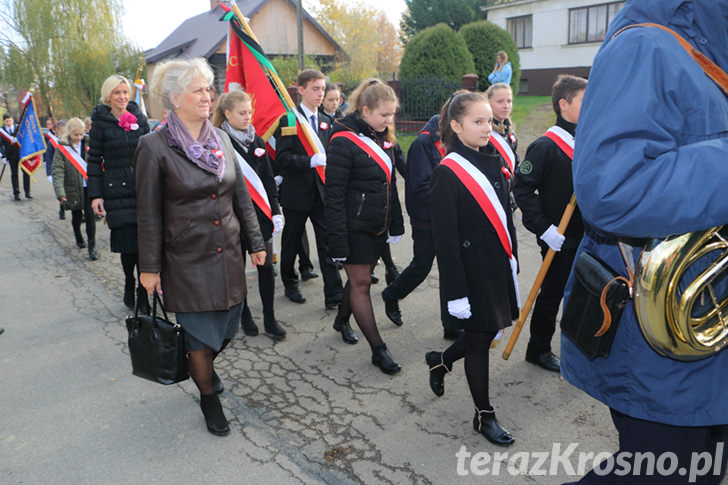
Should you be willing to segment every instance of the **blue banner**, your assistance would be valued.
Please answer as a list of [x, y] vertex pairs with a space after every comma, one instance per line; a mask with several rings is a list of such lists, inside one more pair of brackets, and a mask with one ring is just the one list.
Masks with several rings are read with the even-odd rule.
[[46, 151], [46, 145], [37, 116], [32, 95], [27, 102], [24, 113], [19, 125], [17, 133], [17, 139], [20, 145], [20, 161], [22, 162], [41, 154]]

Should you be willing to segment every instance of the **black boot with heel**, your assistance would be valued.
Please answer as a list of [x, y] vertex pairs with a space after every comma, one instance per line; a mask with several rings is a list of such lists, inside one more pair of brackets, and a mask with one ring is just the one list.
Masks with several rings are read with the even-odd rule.
[[445, 374], [451, 371], [443, 362], [443, 353], [432, 351], [425, 354], [425, 358], [426, 362], [429, 367], [429, 381], [431, 389], [436, 396], [441, 397], [444, 393], [444, 378]]
[[372, 363], [380, 369], [384, 373], [392, 375], [397, 373], [401, 370], [401, 366], [393, 360], [387, 349], [386, 344], [382, 343], [382, 344], [372, 346]]
[[230, 432], [229, 424], [224, 414], [221, 403], [217, 394], [213, 393], [213, 394], [200, 396], [200, 406], [203, 413], [207, 428], [209, 432], [217, 436], [227, 436]]
[[476, 412], [473, 421], [474, 430], [482, 435], [489, 441], [497, 445], [506, 446], [513, 444], [515, 440], [509, 431], [502, 427], [496, 418], [494, 409], [479, 411], [476, 407]]

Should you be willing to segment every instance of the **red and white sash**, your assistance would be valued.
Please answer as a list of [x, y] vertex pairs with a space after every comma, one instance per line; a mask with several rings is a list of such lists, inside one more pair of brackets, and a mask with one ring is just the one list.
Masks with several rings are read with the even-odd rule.
[[57, 137], [49, 132], [45, 134], [55, 149], [60, 151], [76, 170], [82, 175], [84, 179], [88, 179], [87, 170], [87, 163], [76, 150], [69, 146], [59, 143]]
[[571, 159], [573, 160], [574, 148], [574, 136], [573, 136], [561, 127], [553, 126], [546, 131], [543, 135], [554, 141], [559, 148]]
[[515, 155], [507, 141], [498, 133], [493, 130], [489, 142], [496, 148], [498, 152], [506, 162], [510, 172], [510, 176], [512, 176], [514, 171], [515, 163], [516, 159]]
[[17, 139], [8, 133], [6, 132], [4, 128], [0, 128], [0, 136], [8, 142], [16, 146], [19, 146]]
[[371, 157], [385, 173], [388, 181], [391, 183], [392, 162], [389, 156], [375, 141], [361, 134], [357, 135], [349, 131], [340, 131], [333, 135], [331, 139], [342, 137], [351, 141]]
[[511, 238], [508, 229], [505, 211], [493, 187], [487, 177], [470, 162], [456, 152], [451, 152], [442, 160], [441, 164], [449, 168], [457, 177], [476, 201], [496, 231], [503, 248], [509, 258], [518, 306], [520, 307], [520, 300], [517, 277], [517, 262], [513, 254]]
[[236, 150], [236, 158], [244, 176], [247, 188], [252, 200], [265, 215], [269, 219], [272, 221], [272, 210], [263, 184], [259, 176], [254, 170]]

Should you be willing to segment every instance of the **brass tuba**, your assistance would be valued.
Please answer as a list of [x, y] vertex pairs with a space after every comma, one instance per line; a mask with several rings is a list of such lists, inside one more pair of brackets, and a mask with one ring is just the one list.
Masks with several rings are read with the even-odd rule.
[[641, 329], [649, 344], [661, 355], [682, 361], [696, 361], [710, 356], [728, 346], [728, 271], [728, 226], [720, 226], [706, 230], [660, 239], [651, 240], [646, 246], [636, 266], [633, 290], [635, 309]]

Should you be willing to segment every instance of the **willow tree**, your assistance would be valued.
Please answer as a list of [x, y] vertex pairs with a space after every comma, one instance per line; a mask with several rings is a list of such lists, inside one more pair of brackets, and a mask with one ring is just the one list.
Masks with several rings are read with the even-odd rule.
[[99, 100], [102, 81], [115, 71], [130, 77], [134, 74], [139, 50], [126, 41], [121, 28], [121, 0], [113, 0], [1, 0], [0, 19], [5, 26], [0, 35], [0, 80], [20, 90], [34, 88], [41, 102], [45, 113], [49, 115], [86, 116]]

